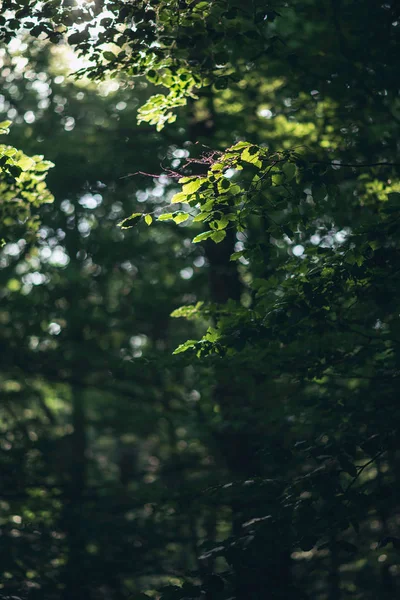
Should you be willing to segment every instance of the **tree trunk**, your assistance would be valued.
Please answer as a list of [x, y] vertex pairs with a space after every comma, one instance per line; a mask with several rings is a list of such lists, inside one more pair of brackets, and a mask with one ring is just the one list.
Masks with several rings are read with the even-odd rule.
[[[245, 411], [248, 391], [240, 379], [240, 374], [233, 372], [223, 364], [215, 368], [215, 377], [214, 398], [224, 420], [224, 425], [217, 434], [221, 452], [233, 479], [247, 479], [265, 473], [260, 456], [260, 451], [265, 443], [266, 436], [260, 435], [262, 429], [267, 430], [265, 424], [257, 423], [257, 419]], [[236, 581], [234, 593], [236, 600], [249, 600], [288, 599], [299, 593], [293, 589], [288, 535], [281, 528], [276, 539], [264, 540], [268, 546], [267, 552], [248, 550], [241, 552], [237, 562], [233, 566]], [[226, 237], [219, 245], [208, 240], [204, 245], [209, 267], [210, 300], [214, 303], [222, 306], [229, 301], [240, 302], [242, 288], [236, 264], [230, 258], [236, 241], [235, 232], [228, 228]], [[191, 136], [191, 142], [211, 143], [213, 134], [217, 126], [211, 93], [207, 99], [208, 118], [198, 123], [193, 112]], [[234, 536], [243, 534], [242, 523], [249, 517], [254, 517], [250, 506], [244, 506], [240, 500], [232, 504], [232, 528]], [[238, 422], [243, 425], [238, 428]], [[265, 401], [260, 398], [259, 402]]]
[[90, 600], [90, 590], [86, 567], [86, 521], [84, 511], [84, 496], [86, 485], [86, 449], [87, 445], [86, 434], [86, 425], [84, 395], [81, 391], [75, 389], [73, 399], [73, 410], [72, 421], [74, 430], [71, 437], [70, 458], [70, 471], [65, 494], [64, 517], [64, 527], [67, 538], [67, 561], [65, 569], [65, 584], [63, 600]]

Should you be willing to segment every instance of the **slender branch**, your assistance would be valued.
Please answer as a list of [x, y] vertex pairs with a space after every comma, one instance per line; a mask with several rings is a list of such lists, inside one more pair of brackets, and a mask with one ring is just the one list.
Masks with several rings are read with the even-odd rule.
[[311, 159], [310, 163], [315, 164], [321, 164], [340, 167], [363, 168], [378, 166], [393, 166], [400, 167], [400, 163], [383, 162], [371, 163], [348, 163], [332, 162], [312, 160]]
[[346, 489], [344, 493], [344, 495], [346, 495], [350, 489], [355, 483], [358, 479], [363, 471], [369, 466], [375, 462], [377, 458], [384, 454], [387, 450], [385, 447], [384, 449], [382, 449], [378, 452], [368, 461], [362, 466], [359, 469], [357, 474], [353, 479]]

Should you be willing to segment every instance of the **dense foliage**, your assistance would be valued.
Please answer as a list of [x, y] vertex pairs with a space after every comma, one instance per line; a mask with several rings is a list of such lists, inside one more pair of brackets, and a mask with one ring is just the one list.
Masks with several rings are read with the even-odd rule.
[[[37, 231], [39, 223], [37, 216], [32, 213], [32, 207], [39, 207], [42, 203], [53, 202], [53, 197], [46, 186], [45, 179], [47, 170], [54, 165], [50, 162], [43, 160], [43, 156], [37, 155], [30, 157], [13, 147], [5, 144], [0, 144], [0, 186], [1, 194], [0, 215], [2, 243], [5, 243], [5, 239], [11, 239], [17, 234], [15, 229], [19, 230], [20, 235], [24, 233], [23, 226], [25, 226], [25, 237], [28, 238]], [[8, 134], [11, 121], [6, 120], [0, 123], [0, 135]]]
[[0, 30], [5, 46], [2, 52], [2, 130], [14, 120], [9, 139], [32, 158], [10, 146], [0, 147], [2, 236], [0, 321], [2, 354], [1, 465], [2, 590], [29, 598], [204, 600], [393, 599], [399, 594], [399, 410], [398, 401], [400, 314], [398, 133], [400, 122], [398, 49], [400, 12], [396, 2], [307, 0], [284, 3], [184, 0], [3, 2]]

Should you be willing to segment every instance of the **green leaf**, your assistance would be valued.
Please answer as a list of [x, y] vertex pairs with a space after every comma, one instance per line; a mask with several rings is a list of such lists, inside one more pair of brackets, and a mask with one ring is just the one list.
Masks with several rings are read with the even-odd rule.
[[260, 160], [259, 159], [260, 153], [256, 146], [251, 146], [247, 148], [241, 153], [241, 159], [246, 162], [253, 164], [258, 167], [261, 168], [262, 164]]
[[160, 221], [174, 220], [174, 213], [164, 213], [164, 214], [159, 215], [157, 220]]
[[146, 214], [144, 218], [145, 221], [148, 226], [152, 225], [153, 219], [152, 215], [148, 214]]
[[226, 236], [226, 231], [224, 230], [220, 231], [218, 231], [212, 232], [211, 238], [215, 243], [219, 243], [223, 241], [223, 240]]
[[[68, 37], [68, 43], [71, 45], [76, 45], [81, 43], [87, 40], [89, 35], [87, 30], [85, 30], [78, 32], [74, 33]], [[39, 25], [38, 28], [40, 27]]]
[[200, 301], [193, 305], [186, 305], [178, 308], [173, 311], [170, 316], [174, 318], [179, 318], [183, 317], [188, 319], [193, 318], [200, 316], [199, 312], [204, 303], [204, 302]]
[[183, 213], [179, 213], [176, 215], [174, 215], [173, 219], [175, 223], [179, 224], [186, 221], [189, 217], [189, 214], [185, 213], [181, 212]]
[[228, 148], [227, 152], [242, 150], [246, 148], [248, 148], [252, 145], [249, 142], [241, 141], [239, 142], [238, 142], [229, 148]]
[[206, 179], [202, 178], [197, 178], [183, 185], [183, 187], [182, 192], [187, 195], [195, 193], [202, 185]]
[[194, 217], [193, 222], [203, 222], [206, 218], [210, 216], [211, 213], [207, 212], [201, 212]]
[[194, 9], [193, 10], [197, 12], [198, 11], [203, 11], [209, 8], [209, 2], [203, 1], [195, 5]]
[[36, 155], [32, 157], [35, 161], [36, 163], [35, 167], [35, 171], [43, 172], [55, 166], [53, 162], [47, 160], [43, 160], [43, 156], [37, 155]]
[[197, 341], [195, 340], [187, 340], [187, 341], [177, 347], [173, 352], [174, 355], [177, 354], [184, 352], [190, 349], [193, 349], [197, 343]]
[[175, 84], [168, 95], [157, 94], [149, 98], [149, 99], [143, 106], [138, 109], [138, 123], [147, 122], [156, 126], [157, 131], [161, 131], [166, 123], [173, 123], [176, 119], [176, 115], [170, 110], [186, 104], [188, 97], [194, 97], [189, 91], [185, 92], [182, 88], [178, 89]]
[[122, 229], [127, 229], [133, 227], [139, 222], [143, 215], [142, 213], [133, 213], [131, 216], [118, 223], [118, 226]]
[[296, 173], [296, 167], [294, 163], [285, 163], [282, 168], [283, 171], [287, 181], [290, 181], [295, 177]]
[[240, 251], [232, 253], [230, 257], [230, 261], [234, 261], [239, 259], [239, 258], [243, 257], [244, 253], [244, 251]]
[[171, 202], [173, 204], [178, 203], [182, 203], [187, 202], [187, 194], [183, 192], [179, 192], [172, 197]]
[[192, 241], [194, 242], [192, 243], [198, 243], [211, 237], [213, 237], [211, 236], [217, 232], [211, 231], [210, 230], [205, 232], [204, 232], [196, 236], [195, 237]]
[[229, 190], [230, 195], [236, 195], [240, 194], [243, 190], [242, 189], [239, 185], [232, 185]]
[[353, 251], [348, 251], [345, 256], [344, 258], [345, 262], [351, 265], [354, 265], [356, 262], [356, 258]]
[[215, 342], [220, 338], [220, 334], [218, 330], [217, 329], [213, 327], [209, 327], [204, 337], [207, 341], [214, 342]]
[[115, 60], [117, 58], [115, 54], [113, 52], [109, 51], [105, 51], [104, 53], [103, 51], [103, 55], [106, 60], [111, 61]]
[[229, 223], [229, 219], [228, 216], [224, 215], [220, 218], [217, 218], [211, 221], [210, 222], [210, 227], [211, 229], [220, 230], [225, 229]]
[[5, 121], [0, 122], [0, 134], [5, 134], [9, 133], [9, 127], [12, 123], [13, 122], [9, 120], [5, 120]]
[[36, 165], [35, 161], [31, 158], [25, 155], [24, 155], [17, 161], [16, 165], [22, 169], [22, 171], [26, 171], [34, 169]]
[[278, 173], [271, 175], [271, 180], [273, 185], [277, 186], [282, 185], [283, 182], [284, 184], [284, 180], [285, 180], [283, 175], [279, 173]]

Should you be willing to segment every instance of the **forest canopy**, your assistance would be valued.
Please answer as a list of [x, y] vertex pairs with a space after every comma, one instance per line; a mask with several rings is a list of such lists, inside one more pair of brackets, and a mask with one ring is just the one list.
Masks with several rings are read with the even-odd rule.
[[400, 475], [398, 383], [400, 372], [400, 269], [399, 50], [400, 10], [395, 0], [296, 0], [285, 2], [218, 0], [95, 0], [3, 1], [0, 17], [0, 135], [0, 278], [1, 359], [0, 464], [1, 597], [53, 600], [328, 600], [396, 598], [400, 587]]

